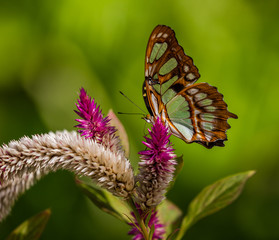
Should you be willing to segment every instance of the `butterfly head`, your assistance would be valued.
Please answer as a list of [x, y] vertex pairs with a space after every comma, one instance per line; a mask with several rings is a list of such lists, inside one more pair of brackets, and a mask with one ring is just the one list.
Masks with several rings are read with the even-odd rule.
[[143, 119], [148, 123], [152, 123], [152, 118], [150, 114], [146, 114], [148, 115], [145, 115], [141, 118]]

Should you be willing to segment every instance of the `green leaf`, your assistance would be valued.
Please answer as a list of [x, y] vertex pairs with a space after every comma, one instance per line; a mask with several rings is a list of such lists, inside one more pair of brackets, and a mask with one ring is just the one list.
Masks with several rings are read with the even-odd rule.
[[14, 230], [6, 239], [7, 240], [38, 240], [44, 230], [47, 223], [49, 219], [51, 213], [50, 209], [46, 209], [46, 210], [32, 217], [25, 221]]
[[152, 240], [153, 239], [153, 235], [155, 231], [155, 228], [153, 224], [150, 229], [149, 236], [149, 240]]
[[164, 235], [168, 236], [179, 227], [178, 223], [182, 222], [181, 221], [182, 212], [175, 204], [170, 201], [166, 199], [157, 207], [158, 215], [160, 222], [164, 224], [166, 232], [166, 234]]
[[129, 157], [129, 143], [128, 136], [124, 127], [120, 120], [117, 117], [114, 113], [113, 110], [110, 109], [107, 116], [108, 116], [110, 120], [110, 124], [115, 127], [116, 127], [117, 130], [115, 134], [118, 135], [121, 142], [121, 146], [122, 145], [125, 152], [125, 156], [128, 157]]
[[148, 213], [146, 218], [145, 221], [144, 221], [146, 226], [148, 226], [148, 224], [152, 215], [152, 211], [148, 211], [150, 212]]
[[201, 191], [194, 200], [190, 203], [187, 216], [184, 217], [179, 231], [176, 240], [181, 239], [187, 230], [194, 224], [199, 220], [220, 210], [224, 208], [236, 200], [242, 191], [244, 186], [246, 182], [251, 176], [255, 174], [255, 171], [248, 171], [246, 172], [240, 173], [233, 175], [227, 177], [217, 181], [211, 185], [208, 186]]
[[103, 211], [117, 218], [122, 221], [126, 222], [126, 223], [130, 222], [129, 218], [131, 219], [130, 209], [127, 203], [103, 189], [95, 187], [93, 185], [81, 180], [82, 179], [76, 179], [76, 183], [78, 186], [87, 196], [95, 205]]

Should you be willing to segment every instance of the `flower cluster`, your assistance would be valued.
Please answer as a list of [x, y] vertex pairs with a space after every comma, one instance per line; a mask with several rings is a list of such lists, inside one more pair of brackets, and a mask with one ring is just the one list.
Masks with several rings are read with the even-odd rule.
[[[80, 135], [76, 131], [70, 132], [66, 131], [36, 135], [30, 137], [24, 137], [17, 141], [12, 141], [8, 144], [0, 147], [0, 221], [6, 217], [16, 199], [44, 175], [59, 169], [69, 170], [77, 175], [87, 176], [99, 185], [117, 196], [132, 203], [134, 221], [129, 225], [133, 227], [129, 232], [134, 240], [149, 239], [152, 233], [152, 239], [162, 239], [165, 232], [164, 225], [159, 222], [156, 207], [165, 197], [166, 190], [173, 177], [176, 162], [174, 153], [169, 141], [169, 129], [160, 118], [153, 119], [153, 126], [149, 133], [150, 137], [145, 137], [143, 144], [148, 148], [140, 153], [139, 174], [135, 177], [130, 162], [125, 156], [116, 133], [116, 128], [110, 125], [110, 117], [104, 117], [97, 103], [87, 95], [86, 91], [81, 88], [76, 111], [80, 118], [75, 120], [79, 122], [78, 126]], [[136, 189], [135, 179], [138, 183]]]
[[45, 173], [41, 173], [39, 170], [32, 173], [26, 174], [24, 174], [20, 177], [16, 177], [12, 180], [6, 181], [0, 185], [0, 204], [1, 202], [0, 209], [0, 221], [6, 217], [9, 213], [14, 203], [18, 197], [18, 196], [22, 194], [32, 186], [36, 180], [41, 178], [41, 176], [47, 174]]
[[75, 127], [81, 128], [77, 131], [86, 138], [95, 140], [97, 142], [109, 148], [113, 151], [117, 151], [121, 149], [119, 138], [115, 135], [116, 129], [109, 124], [110, 120], [108, 116], [104, 118], [101, 109], [100, 111], [100, 106], [97, 106], [96, 102], [88, 96], [85, 90], [81, 88], [78, 101], [76, 105], [78, 110], [74, 111], [82, 118], [75, 120], [80, 123]]
[[[73, 172], [78, 175], [87, 176], [96, 181], [101, 186], [105, 188], [117, 196], [124, 197], [128, 197], [134, 186], [134, 175], [129, 161], [125, 158], [123, 154], [117, 154], [90, 139], [86, 139], [80, 136], [75, 132], [65, 132], [59, 132], [33, 136], [32, 138], [24, 137], [18, 141], [13, 141], [6, 145], [0, 147], [0, 177], [3, 182], [0, 189], [0, 196], [8, 183], [21, 184], [17, 188], [26, 189], [26, 185], [30, 185], [30, 175], [37, 171], [45, 173], [53, 172], [59, 169], [65, 169]], [[1, 203], [0, 212], [4, 206]], [[16, 188], [15, 186], [11, 186], [10, 189]], [[23, 192], [17, 190], [17, 194]], [[5, 199], [6, 202], [14, 203]], [[5, 216], [0, 217], [0, 219]]]
[[110, 121], [108, 117], [103, 117], [102, 111], [100, 110], [100, 106], [97, 106], [97, 105], [94, 100], [89, 97], [86, 92], [83, 88], [81, 88], [79, 97], [78, 102], [76, 105], [78, 110], [74, 111], [83, 119], [77, 119], [75, 120], [79, 122], [79, 124], [75, 126], [82, 129], [78, 130], [78, 131], [83, 137], [93, 139], [100, 143], [105, 135], [107, 134], [111, 134], [115, 133], [116, 129], [113, 127], [109, 125], [109, 120]]
[[142, 143], [147, 147], [147, 150], [139, 152], [141, 160], [139, 164], [140, 168], [140, 172], [137, 178], [139, 182], [139, 187], [137, 187], [137, 201], [143, 209], [148, 208], [156, 207], [165, 197], [166, 190], [169, 184], [172, 180], [175, 169], [174, 165], [176, 164], [174, 150], [170, 145], [169, 140], [170, 135], [168, 127], [164, 125], [160, 118], [157, 118], [154, 123], [152, 130], [149, 130], [150, 137], [145, 137], [146, 141]]
[[7, 145], [0, 146], [0, 220], [6, 217], [15, 200], [25, 191], [43, 176], [50, 172], [53, 172], [59, 169], [65, 169], [73, 172], [78, 175], [88, 176], [99, 185], [117, 196], [126, 198], [130, 196], [134, 187], [134, 174], [129, 160], [125, 158], [124, 152], [121, 149], [118, 138], [115, 134], [116, 129], [110, 125], [108, 117], [104, 117], [94, 101], [86, 93], [84, 89], [81, 89], [78, 104], [79, 116], [84, 117], [84, 120], [79, 120], [79, 127], [85, 128], [79, 131], [82, 136], [74, 132], [67, 131], [37, 135], [30, 137], [24, 137], [17, 141], [12, 141]]

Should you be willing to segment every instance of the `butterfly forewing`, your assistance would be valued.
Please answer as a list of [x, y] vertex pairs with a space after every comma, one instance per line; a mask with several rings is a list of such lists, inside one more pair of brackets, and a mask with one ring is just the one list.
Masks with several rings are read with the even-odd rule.
[[151, 116], [160, 116], [168, 125], [173, 134], [188, 143], [197, 142], [208, 148], [215, 146], [224, 146], [224, 141], [227, 140], [226, 131], [230, 126], [227, 122], [228, 117], [237, 118], [235, 114], [230, 113], [227, 109], [227, 105], [223, 100], [223, 95], [218, 92], [216, 88], [206, 83], [194, 83], [199, 77], [198, 69], [194, 65], [192, 59], [184, 53], [183, 48], [178, 44], [173, 30], [166, 26], [158, 25], [153, 31], [149, 40], [146, 53], [145, 74], [145, 80], [143, 86], [143, 95], [146, 105]]
[[158, 83], [162, 84], [168, 81], [174, 77], [177, 77], [176, 84], [179, 83], [182, 88], [186, 86], [195, 82], [200, 76], [198, 70], [194, 64], [192, 58], [186, 55], [182, 47], [178, 43], [175, 37], [174, 31], [170, 28], [162, 25], [158, 25], [153, 31], [150, 37], [148, 44], [146, 53], [145, 70], [145, 78], [149, 80], [150, 84]]

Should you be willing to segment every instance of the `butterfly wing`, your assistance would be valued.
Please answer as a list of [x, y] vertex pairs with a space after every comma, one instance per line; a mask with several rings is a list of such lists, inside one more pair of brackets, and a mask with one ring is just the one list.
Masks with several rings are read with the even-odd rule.
[[237, 116], [227, 110], [227, 105], [223, 100], [223, 95], [218, 92], [216, 87], [211, 86], [206, 83], [197, 83], [185, 88], [169, 101], [166, 104], [164, 110], [172, 132], [178, 137], [189, 143], [194, 142], [200, 143], [207, 148], [211, 148], [214, 146], [224, 146], [224, 141], [227, 140], [226, 131], [231, 127], [227, 122], [227, 118], [237, 118]]
[[[158, 83], [163, 86], [159, 94], [162, 95], [173, 83], [173, 89], [175, 86], [175, 91], [178, 92], [187, 86], [195, 82], [200, 76], [198, 70], [194, 64], [192, 58], [186, 55], [182, 47], [177, 42], [174, 31], [170, 27], [163, 25], [157, 25], [154, 29], [150, 36], [147, 46], [145, 64], [145, 81], [143, 85], [143, 97], [148, 110], [151, 116], [157, 115], [155, 112], [154, 106], [151, 105], [152, 101], [150, 93], [153, 88], [153, 86], [158, 88]], [[159, 98], [158, 94], [154, 94]]]
[[223, 100], [223, 95], [218, 92], [216, 88], [206, 83], [195, 83], [200, 76], [196, 67], [193, 63], [192, 59], [184, 53], [183, 48], [178, 44], [173, 30], [167, 26], [159, 25], [152, 31], [147, 47], [145, 69], [145, 80], [143, 86], [143, 96], [148, 110], [151, 116], [159, 116], [168, 123], [170, 129], [173, 134], [188, 143], [197, 142], [208, 148], [215, 146], [224, 146], [223, 142], [227, 139], [226, 134], [226, 130], [230, 128], [227, 119], [231, 117], [238, 118], [235, 114], [230, 113], [227, 109], [227, 105]]
[[177, 82], [181, 83], [181, 86], [184, 87], [195, 82], [200, 76], [198, 70], [195, 66], [191, 57], [187, 56], [184, 52], [183, 48], [179, 45], [176, 39], [174, 31], [170, 27], [162, 25], [158, 25], [151, 34], [148, 44], [146, 52], [145, 71], [145, 78], [153, 81], [162, 84], [168, 81], [174, 77], [174, 76], [178, 77]]

